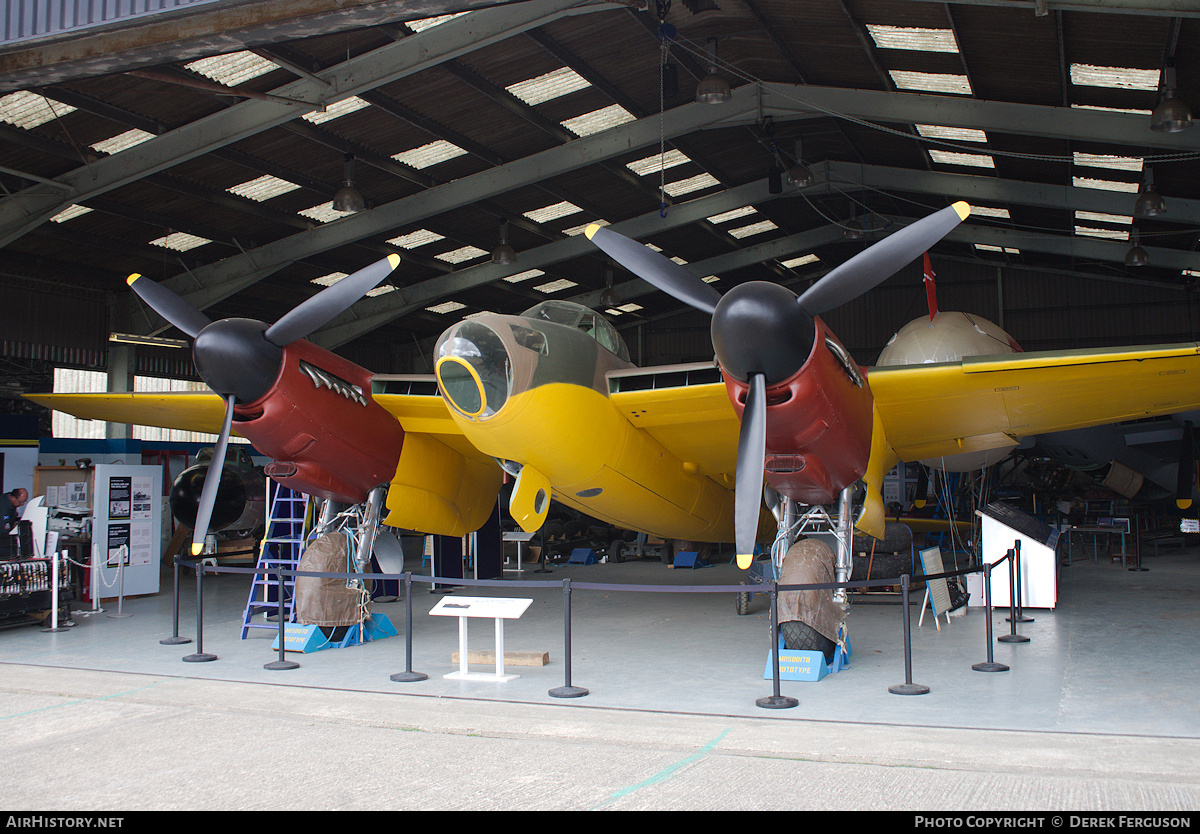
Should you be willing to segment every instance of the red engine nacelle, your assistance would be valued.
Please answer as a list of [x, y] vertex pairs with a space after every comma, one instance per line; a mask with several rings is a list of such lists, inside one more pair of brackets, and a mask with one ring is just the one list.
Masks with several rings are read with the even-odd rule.
[[[803, 504], [820, 505], [832, 503], [841, 489], [857, 481], [865, 472], [870, 453], [873, 399], [864, 372], [820, 319], [816, 317], [814, 347], [801, 369], [793, 377], [767, 388], [765, 480], [778, 492]], [[726, 388], [740, 420], [743, 411], [748, 385], [725, 375]]]
[[303, 493], [346, 503], [362, 503], [371, 489], [392, 479], [405, 435], [397, 420], [371, 398], [370, 372], [306, 341], [298, 341], [284, 347], [280, 373], [270, 390], [255, 402], [236, 405], [234, 418], [237, 431], [251, 441], [257, 449], [275, 461], [266, 471], [275, 481]]

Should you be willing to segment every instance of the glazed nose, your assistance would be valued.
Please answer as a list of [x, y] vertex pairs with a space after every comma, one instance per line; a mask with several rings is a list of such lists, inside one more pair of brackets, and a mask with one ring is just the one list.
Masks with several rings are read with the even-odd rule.
[[473, 419], [485, 419], [500, 412], [511, 393], [511, 364], [506, 347], [496, 331], [481, 322], [465, 321], [448, 330], [439, 342], [435, 370], [443, 395], [457, 411]]

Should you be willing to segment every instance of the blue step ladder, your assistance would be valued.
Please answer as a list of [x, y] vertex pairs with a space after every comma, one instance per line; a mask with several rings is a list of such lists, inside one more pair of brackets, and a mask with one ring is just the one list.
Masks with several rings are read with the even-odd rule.
[[[274, 572], [277, 568], [296, 570], [305, 547], [306, 525], [308, 521], [309, 497], [267, 479], [267, 488], [270, 513], [266, 527], [266, 534], [261, 544], [259, 557], [243, 618], [241, 638], [245, 640], [251, 628], [277, 630], [279, 624], [267, 622], [265, 616], [261, 622], [252, 622], [258, 614], [275, 615], [280, 611], [278, 578]], [[282, 615], [287, 623], [293, 620], [295, 576], [284, 576]]]

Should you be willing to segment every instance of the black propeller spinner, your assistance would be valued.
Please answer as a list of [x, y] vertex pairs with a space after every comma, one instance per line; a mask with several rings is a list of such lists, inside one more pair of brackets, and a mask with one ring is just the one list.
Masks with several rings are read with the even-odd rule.
[[971, 208], [964, 202], [958, 202], [903, 228], [830, 271], [799, 297], [784, 287], [768, 282], [748, 282], [735, 287], [723, 296], [676, 262], [610, 229], [592, 223], [584, 232], [588, 239], [631, 272], [688, 305], [711, 314], [714, 351], [724, 372], [749, 385], [740, 431], [735, 486], [735, 534], [738, 563], [744, 570], [751, 565], [762, 498], [766, 434], [766, 386], [786, 380], [800, 370], [810, 353], [815, 332], [813, 318], [869, 291], [936, 243], [968, 216]]
[[[219, 472], [224, 463], [236, 402], [251, 403], [267, 393], [277, 378], [285, 346], [305, 337], [347, 309], [388, 276], [399, 264], [400, 256], [390, 255], [341, 280], [298, 305], [272, 325], [251, 319], [233, 318], [214, 322], [188, 302], [170, 290], [134, 273], [126, 281], [144, 302], [170, 323], [193, 339], [193, 358], [200, 377], [226, 401], [223, 425], [212, 459]], [[210, 523], [220, 481], [219, 476], [204, 478], [193, 531], [192, 554], [200, 555]]]

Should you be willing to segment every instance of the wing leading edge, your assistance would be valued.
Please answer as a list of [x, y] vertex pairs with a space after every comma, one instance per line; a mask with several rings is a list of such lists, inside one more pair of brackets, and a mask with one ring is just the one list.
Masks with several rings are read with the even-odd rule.
[[967, 358], [955, 363], [871, 368], [868, 377], [887, 442], [901, 460], [915, 460], [1015, 444], [1021, 438], [1042, 433], [1106, 424], [1200, 408], [1200, 344], [1185, 344], [1076, 351], [1058, 351]]

